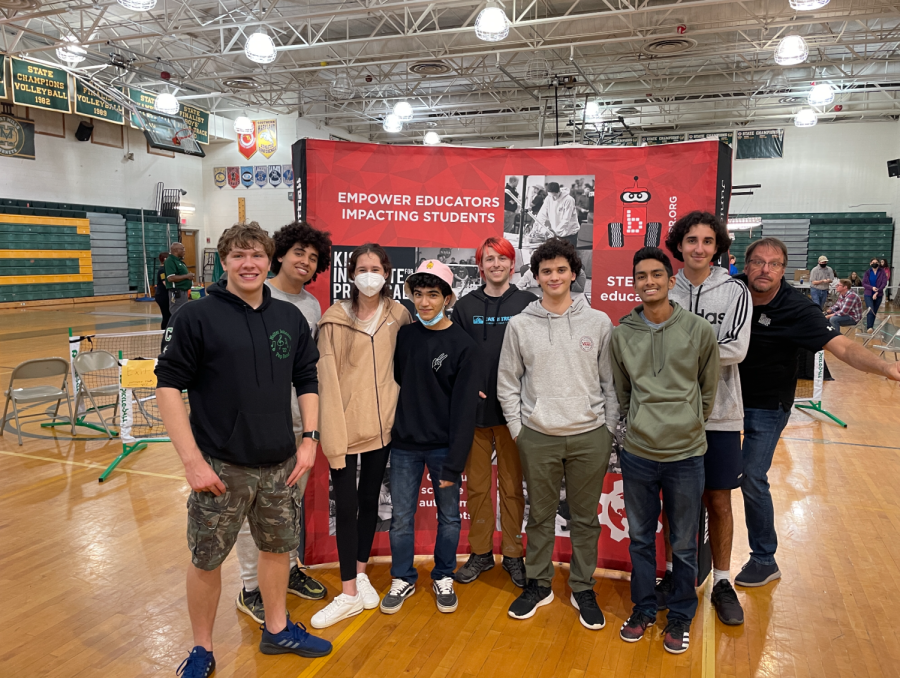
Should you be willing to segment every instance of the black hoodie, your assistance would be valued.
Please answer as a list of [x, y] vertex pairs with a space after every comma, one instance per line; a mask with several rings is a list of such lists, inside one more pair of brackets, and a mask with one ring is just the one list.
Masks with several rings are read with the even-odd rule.
[[273, 298], [267, 286], [263, 286], [263, 302], [256, 310], [227, 290], [227, 280], [221, 280], [209, 288], [207, 297], [187, 305], [174, 316], [166, 334], [156, 368], [157, 386], [189, 391], [191, 429], [200, 450], [211, 457], [242, 466], [263, 466], [282, 463], [296, 453], [291, 410], [291, 384], [299, 395], [317, 392], [317, 363], [319, 355], [306, 320], [293, 304]]
[[510, 318], [518, 314], [538, 298], [533, 294], [512, 286], [500, 297], [491, 297], [485, 294], [485, 285], [461, 298], [455, 305], [452, 312], [452, 320], [468, 333], [481, 349], [483, 364], [487, 367], [480, 389], [488, 397], [480, 401], [476, 417], [476, 426], [480, 428], [503, 426], [507, 423], [497, 396], [497, 378], [499, 361], [506, 328]]

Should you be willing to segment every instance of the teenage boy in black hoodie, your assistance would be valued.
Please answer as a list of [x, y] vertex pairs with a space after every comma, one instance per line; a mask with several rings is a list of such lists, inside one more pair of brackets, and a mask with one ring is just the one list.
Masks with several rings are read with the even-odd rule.
[[[305, 318], [293, 304], [274, 299], [264, 283], [274, 249], [273, 240], [258, 226], [241, 224], [228, 229], [218, 241], [218, 251], [228, 277], [212, 286], [207, 297], [177, 313], [166, 333], [157, 366], [157, 399], [164, 424], [184, 465], [191, 492], [188, 501], [188, 544], [193, 556], [187, 577], [187, 598], [195, 646], [183, 665], [184, 675], [207, 677], [214, 669], [212, 631], [221, 590], [221, 564], [233, 547], [245, 516], [260, 552], [258, 580], [267, 615], [259, 648], [265, 654], [293, 653], [310, 658], [330, 654], [331, 643], [312, 636], [287, 617], [285, 603], [290, 568], [289, 553], [299, 545], [300, 498], [295, 486], [299, 477], [313, 465], [318, 439], [317, 350]], [[292, 430], [291, 385], [295, 386], [305, 431], [298, 450]], [[182, 401], [182, 391], [187, 389], [191, 412], [189, 417]]]
[[405, 291], [415, 305], [417, 321], [399, 329], [395, 351], [394, 376], [400, 388], [391, 442], [390, 478], [393, 512], [390, 531], [392, 584], [390, 591], [381, 602], [380, 610], [388, 615], [398, 612], [406, 598], [414, 594], [418, 574], [414, 564], [415, 537], [414, 530], [416, 509], [419, 503], [423, 472], [427, 466], [431, 481], [438, 522], [434, 551], [434, 567], [431, 573], [438, 611], [449, 614], [457, 609], [458, 601], [452, 586], [461, 522], [459, 508], [460, 481], [474, 434], [481, 378], [480, 352], [472, 338], [446, 316], [456, 298], [452, 290], [453, 274], [448, 266], [436, 260], [427, 260], [406, 280]]
[[502, 539], [502, 566], [509, 573], [514, 584], [521, 588], [526, 584], [521, 531], [524, 517], [523, 475], [518, 448], [510, 435], [497, 394], [497, 373], [504, 336], [509, 320], [538, 298], [533, 294], [510, 285], [510, 279], [515, 262], [515, 251], [508, 239], [490, 237], [476, 251], [476, 261], [485, 285], [460, 299], [453, 309], [453, 321], [469, 334], [481, 348], [485, 367], [484, 380], [477, 412], [475, 435], [466, 466], [470, 526], [468, 537], [471, 553], [467, 562], [454, 575], [458, 583], [469, 583], [495, 565], [492, 551], [494, 530], [496, 521], [492, 498], [492, 447], [497, 450], [497, 467]]

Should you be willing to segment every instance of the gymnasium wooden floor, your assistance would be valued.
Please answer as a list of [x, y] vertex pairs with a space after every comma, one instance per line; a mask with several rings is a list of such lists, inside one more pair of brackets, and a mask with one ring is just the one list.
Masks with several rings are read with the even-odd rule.
[[[618, 628], [630, 610], [627, 575], [604, 572], [595, 588], [608, 625], [600, 633], [584, 630], [567, 598], [562, 572], [553, 583], [558, 599], [527, 622], [511, 620], [505, 611], [517, 592], [499, 566], [471, 585], [458, 587], [460, 609], [453, 615], [438, 614], [429, 588], [421, 588], [394, 617], [371, 611], [322, 632], [337, 647], [330, 657], [312, 661], [293, 656], [267, 657], [256, 651], [261, 632], [233, 606], [240, 584], [234, 555], [225, 562], [216, 633], [217, 676], [311, 677], [388, 676], [563, 676], [900, 676], [900, 624], [892, 614], [900, 608], [900, 385], [855, 372], [832, 357], [827, 361], [837, 381], [825, 384], [825, 406], [850, 424], [847, 429], [800, 414], [793, 416], [780, 444], [771, 476], [780, 542], [778, 561], [784, 578], [764, 588], [738, 591], [746, 612], [746, 625], [735, 628], [718, 624], [704, 599], [694, 625], [689, 653], [676, 657], [663, 652], [658, 625], [649, 639], [629, 646], [618, 638]], [[170, 676], [192, 646], [184, 595], [186, 482], [172, 446], [159, 443], [129, 459], [101, 486], [96, 478], [120, 448], [84, 428], [74, 442], [63, 427], [53, 433], [34, 420], [23, 426], [27, 441], [19, 448], [11, 426], [0, 442], [0, 677]], [[157, 320], [124, 314], [150, 314], [156, 310], [152, 303], [118, 302], [0, 312], [0, 383], [5, 390], [12, 367], [28, 357], [66, 356], [68, 326], [78, 331], [134, 331], [157, 328]], [[731, 571], [736, 574], [748, 554], [740, 496], [735, 493], [736, 539]], [[292, 617], [305, 622], [322, 605], [288, 596]], [[387, 563], [376, 563], [370, 571], [374, 585], [383, 592], [391, 583]], [[336, 566], [314, 571], [333, 593], [340, 588]], [[423, 563], [420, 580], [429, 580]]]

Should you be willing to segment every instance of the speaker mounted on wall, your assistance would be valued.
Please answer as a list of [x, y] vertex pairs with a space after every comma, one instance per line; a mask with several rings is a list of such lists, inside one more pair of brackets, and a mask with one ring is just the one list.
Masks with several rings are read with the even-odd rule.
[[75, 136], [78, 141], [85, 142], [91, 139], [94, 127], [93, 123], [89, 121], [81, 121], [75, 132]]
[[887, 165], [888, 173], [889, 177], [900, 177], [900, 159], [896, 159], [887, 161]]

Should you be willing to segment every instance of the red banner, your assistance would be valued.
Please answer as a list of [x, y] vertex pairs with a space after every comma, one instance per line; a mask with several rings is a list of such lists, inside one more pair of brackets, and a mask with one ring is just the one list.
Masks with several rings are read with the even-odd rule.
[[[368, 241], [394, 248], [391, 255], [408, 263], [395, 265], [394, 294], [402, 296], [402, 280], [421, 258], [440, 258], [454, 270], [454, 289], [459, 297], [479, 286], [473, 251], [486, 237], [505, 235], [517, 249], [516, 271], [512, 282], [524, 289], [537, 287], [526, 268], [533, 250], [552, 234], [570, 238], [579, 250], [586, 271], [576, 282], [575, 292], [584, 293], [593, 307], [606, 312], [615, 324], [639, 302], [632, 286], [632, 257], [635, 250], [647, 244], [660, 246], [676, 218], [697, 208], [726, 216], [730, 191], [731, 153], [720, 141], [707, 140], [648, 147], [583, 147], [512, 149], [373, 145], [308, 139], [293, 146], [296, 214], [317, 228], [331, 232], [336, 247], [331, 270], [308, 288], [325, 308], [349, 291], [345, 270], [347, 249]], [[319, 455], [307, 493], [306, 563], [334, 562], [337, 556], [329, 505], [329, 476], [323, 455]], [[600, 542], [599, 567], [630, 569], [621, 482], [614, 453], [598, 513], [604, 527]], [[431, 554], [437, 523], [430, 480], [425, 478], [416, 519], [416, 553]], [[556, 559], [566, 561], [570, 553], [566, 516], [558, 517]], [[460, 505], [463, 518], [460, 552], [468, 551], [465, 481]], [[372, 555], [390, 554], [387, 532], [378, 532]], [[381, 529], [388, 527], [390, 510], [386, 502]]]

